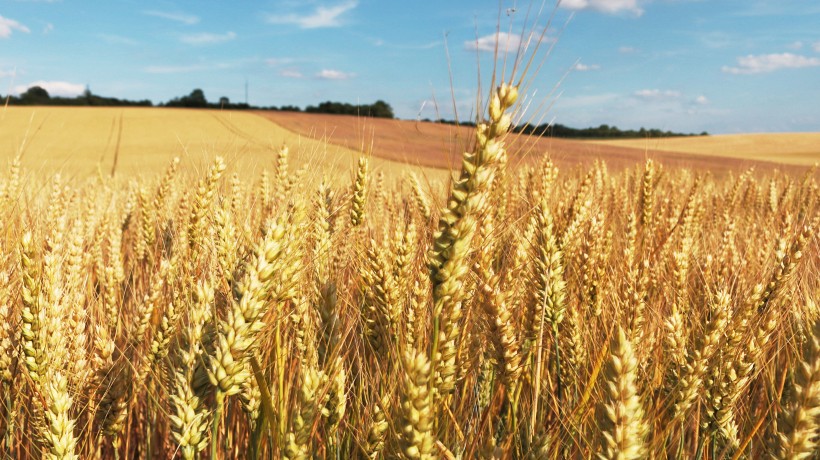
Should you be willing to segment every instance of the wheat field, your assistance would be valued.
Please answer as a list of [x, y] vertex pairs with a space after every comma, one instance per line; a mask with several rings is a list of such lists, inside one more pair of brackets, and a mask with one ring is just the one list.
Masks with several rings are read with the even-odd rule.
[[[320, 170], [330, 178], [346, 177], [352, 164], [364, 149], [352, 149], [332, 144], [316, 138], [297, 134], [252, 113], [237, 111], [118, 107], [10, 107], [0, 108], [0, 146], [9, 158], [20, 157], [21, 166], [40, 177], [46, 177], [59, 173], [66, 179], [81, 181], [92, 176], [147, 177], [162, 173], [172, 158], [179, 157], [181, 170], [204, 171], [209, 165], [202, 159], [220, 155], [229, 163], [230, 171], [247, 176], [256, 176], [275, 165], [277, 151], [282, 144], [291, 147], [290, 164], [297, 171]], [[373, 157], [373, 169], [394, 179], [408, 166]], [[440, 170], [419, 167], [414, 171], [438, 180], [444, 176]], [[360, 140], [365, 147], [369, 139], [363, 133]]]
[[39, 182], [28, 181], [20, 159], [13, 160], [0, 182], [0, 400], [0, 448], [5, 458], [106, 458], [461, 459], [817, 458], [820, 403], [820, 194], [817, 171], [740, 170], [718, 178], [701, 169], [669, 168], [651, 159], [614, 174], [603, 161], [562, 172], [546, 156], [539, 164], [510, 167], [504, 141], [518, 97], [516, 87], [505, 83], [492, 90], [486, 115], [456, 177], [446, 184], [409, 172], [395, 178], [373, 173], [373, 160], [362, 155], [345, 183], [301, 173], [292, 166], [289, 148], [278, 149], [271, 173], [228, 173], [226, 160], [218, 156], [200, 173], [170, 160], [164, 173], [144, 174], [125, 182], [104, 175], [73, 183], [57, 175]]
[[796, 165], [811, 166], [817, 164], [820, 159], [820, 133], [770, 133], [754, 134], [745, 134], [699, 136], [658, 139], [634, 140], [593, 141], [598, 144], [612, 146], [640, 148], [655, 152], [670, 151], [713, 156], [723, 156], [729, 158], [766, 161]]

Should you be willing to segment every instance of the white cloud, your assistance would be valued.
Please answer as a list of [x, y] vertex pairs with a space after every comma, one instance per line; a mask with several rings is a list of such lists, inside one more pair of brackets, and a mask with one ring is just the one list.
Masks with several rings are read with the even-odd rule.
[[85, 85], [61, 81], [49, 81], [39, 80], [23, 85], [18, 85], [13, 88], [12, 92], [19, 95], [25, 92], [29, 88], [33, 86], [39, 86], [43, 88], [52, 96], [73, 97], [82, 94], [85, 90]]
[[19, 23], [18, 21], [0, 16], [0, 38], [7, 38], [11, 36], [13, 31], [17, 31], [25, 33], [30, 33], [30, 29], [27, 27]]
[[184, 35], [179, 39], [184, 43], [194, 45], [201, 45], [222, 43], [233, 40], [237, 37], [236, 33], [230, 31], [224, 34], [202, 33]]
[[311, 13], [303, 15], [292, 14], [282, 15], [268, 15], [267, 22], [274, 24], [293, 24], [305, 29], [332, 27], [338, 27], [342, 25], [342, 16], [347, 12], [355, 8], [358, 4], [358, 0], [349, 0], [334, 6], [318, 6]]
[[641, 99], [650, 100], [660, 100], [679, 99], [682, 95], [679, 91], [671, 90], [649, 89], [644, 89], [633, 92], [633, 95]]
[[295, 69], [282, 69], [279, 73], [279, 75], [286, 78], [290, 78], [299, 79], [304, 78], [304, 76], [299, 70]]
[[799, 50], [803, 47], [804, 43], [801, 41], [796, 41], [792, 43], [788, 45], [787, 44], [787, 48], [794, 50]]
[[820, 52], [820, 42], [817, 42], [813, 44], [812, 47], [815, 52]]
[[820, 66], [820, 58], [809, 57], [787, 53], [779, 54], [751, 55], [737, 58], [737, 67], [725, 66], [721, 67], [723, 72], [733, 74], [754, 74], [772, 72], [777, 70], [791, 68], [789, 69], [812, 67]]
[[608, 14], [616, 14], [624, 12], [630, 13], [636, 16], [642, 15], [644, 10], [640, 6], [638, 0], [561, 0], [560, 6], [567, 9], [576, 10], [592, 10]]
[[316, 75], [317, 78], [331, 80], [343, 80], [353, 78], [356, 74], [330, 69], [324, 69], [319, 72]]
[[512, 34], [505, 32], [498, 32], [486, 36], [480, 37], [475, 40], [465, 42], [465, 47], [470, 50], [475, 50], [493, 52], [498, 48], [499, 53], [508, 53], [517, 51], [521, 44], [521, 36], [516, 34]]
[[143, 11], [143, 14], [186, 24], [191, 25], [198, 23], [201, 20], [198, 16], [175, 12], [168, 12], [153, 10]]
[[704, 95], [700, 95], [695, 98], [695, 103], [698, 105], [706, 105], [710, 103], [709, 99], [705, 96]]
[[53, 31], [55, 27], [54, 26], [52, 23], [47, 23], [43, 28], [43, 34], [48, 34]]
[[577, 62], [572, 68], [573, 70], [578, 71], [589, 71], [598, 70], [600, 69], [600, 65], [594, 64], [587, 65], [580, 62]]

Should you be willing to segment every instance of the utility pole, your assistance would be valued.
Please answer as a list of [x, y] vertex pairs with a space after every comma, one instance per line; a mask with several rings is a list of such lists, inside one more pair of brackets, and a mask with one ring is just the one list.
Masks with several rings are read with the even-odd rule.
[[246, 77], [245, 82], [245, 104], [248, 105], [248, 80]]

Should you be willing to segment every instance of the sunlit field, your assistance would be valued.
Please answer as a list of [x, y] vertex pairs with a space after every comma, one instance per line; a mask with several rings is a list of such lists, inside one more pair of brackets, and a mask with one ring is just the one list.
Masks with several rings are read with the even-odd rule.
[[[98, 175], [125, 177], [154, 175], [163, 171], [174, 157], [180, 158], [183, 169], [203, 171], [207, 166], [207, 159], [221, 154], [230, 165], [231, 172], [238, 171], [245, 175], [259, 174], [274, 167], [278, 150], [285, 144], [290, 148], [290, 164], [297, 169], [303, 168], [321, 172], [333, 179], [347, 177], [361, 150], [356, 151], [292, 132], [253, 114], [237, 111], [137, 108], [7, 107], [0, 109], [0, 146], [3, 158], [9, 161], [19, 155], [22, 166], [28, 171], [48, 175], [60, 172], [64, 178], [85, 178]], [[374, 157], [373, 168], [392, 176], [397, 173], [393, 164]]]
[[517, 90], [504, 83], [491, 93], [487, 114], [450, 185], [397, 165], [390, 176], [377, 171], [377, 159], [299, 138], [256, 116], [234, 113], [127, 110], [76, 111], [39, 108], [7, 111], [2, 127], [10, 165], [0, 181], [0, 379], [2, 451], [7, 458], [466, 458], [805, 458], [816, 453], [820, 383], [820, 262], [817, 232], [820, 222], [818, 171], [743, 168], [721, 175], [647, 159], [613, 172], [601, 159], [563, 171], [545, 155], [538, 162], [510, 165], [506, 139]]
[[775, 134], [748, 134], [724, 135], [638, 140], [597, 141], [597, 143], [613, 146], [643, 148], [651, 152], [671, 151], [713, 156], [720, 156], [737, 159], [765, 161], [797, 165], [811, 166], [820, 162], [820, 133], [779, 133]]
[[[533, 75], [547, 61], [539, 47], [553, 47], [555, 34], [535, 10], [498, 9], [499, 22], [527, 15], [521, 36], [495, 31], [491, 71], [483, 66], [474, 127], [271, 112], [204, 110], [161, 108], [0, 107], [0, 456], [4, 459], [368, 459], [442, 460], [675, 459], [820, 459], [820, 209], [819, 134], [724, 136], [597, 143], [513, 135], [514, 124], [545, 119], [559, 87], [539, 102]], [[320, 9], [303, 30], [321, 20], [332, 29], [342, 26], [337, 17], [358, 2]], [[245, 43], [244, 34], [188, 36], [195, 45]], [[324, 69], [314, 77], [291, 70], [294, 81], [349, 80], [352, 74]], [[31, 30], [0, 16], [9, 32], [30, 34]], [[146, 16], [179, 22], [180, 15], [145, 11]], [[475, 49], [479, 63], [491, 50], [479, 46], [477, 25]], [[498, 40], [515, 36], [516, 53]], [[284, 29], [294, 18], [284, 14], [275, 25]]]

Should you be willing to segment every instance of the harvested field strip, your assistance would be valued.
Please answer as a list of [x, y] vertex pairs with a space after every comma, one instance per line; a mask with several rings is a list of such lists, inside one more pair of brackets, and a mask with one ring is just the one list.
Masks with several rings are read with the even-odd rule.
[[[426, 122], [365, 118], [350, 116], [267, 111], [258, 111], [257, 114], [270, 120], [284, 128], [314, 139], [324, 139], [331, 143], [353, 149], [371, 145], [375, 157], [438, 168], [458, 168], [462, 151], [469, 150], [472, 139], [472, 128]], [[544, 153], [548, 153], [557, 165], [565, 167], [600, 159], [606, 161], [609, 167], [618, 170], [649, 158], [671, 165], [695, 168], [708, 168], [717, 174], [733, 169], [754, 166], [771, 169], [775, 164], [764, 162], [765, 158], [746, 159], [713, 155], [692, 155], [686, 152], [647, 149], [643, 144], [625, 145], [563, 139], [513, 135], [509, 137], [510, 164], [529, 163], [539, 160]]]

